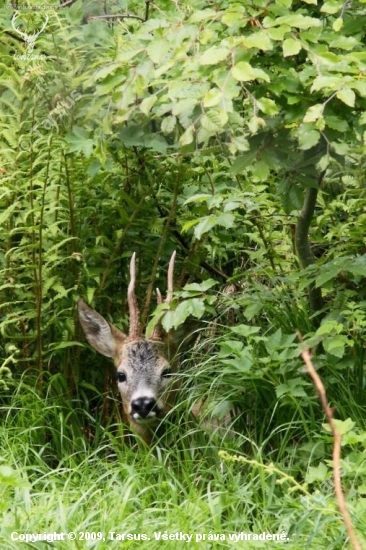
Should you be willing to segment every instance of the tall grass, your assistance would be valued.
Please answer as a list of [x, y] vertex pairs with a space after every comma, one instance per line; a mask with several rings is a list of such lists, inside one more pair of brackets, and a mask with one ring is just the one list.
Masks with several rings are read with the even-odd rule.
[[[24, 377], [12, 383], [7, 392], [3, 390], [0, 413], [2, 417], [0, 479], [1, 547], [18, 549], [23, 543], [11, 540], [11, 533], [69, 533], [102, 533], [100, 540], [42, 543], [44, 548], [106, 548], [122, 546], [115, 534], [146, 535], [150, 540], [124, 541], [125, 547], [168, 548], [187, 548], [187, 542], [176, 540], [155, 540], [159, 533], [182, 533], [194, 535], [188, 546], [195, 548], [247, 548], [270, 547], [274, 542], [230, 541], [229, 533], [286, 533], [288, 548], [347, 548], [345, 531], [334, 500], [331, 480], [320, 488], [314, 470], [312, 483], [305, 483], [304, 472], [311, 472], [320, 459], [327, 463], [327, 450], [331, 447], [329, 437], [320, 436], [316, 424], [311, 441], [305, 436], [291, 441], [291, 433], [299, 434], [300, 418], [275, 427], [254, 431], [260, 420], [259, 411], [255, 411], [246, 432], [239, 433], [235, 422], [220, 428], [212, 421], [201, 427], [191, 421], [184, 412], [184, 401], [173, 414], [182, 420], [167, 419], [167, 433], [149, 449], [132, 439], [128, 442], [120, 424], [111, 419], [110, 424], [95, 426], [101, 419], [97, 414], [93, 418], [78, 401], [69, 399], [66, 382], [61, 375], [49, 377], [46, 395], [39, 395], [29, 379]], [[364, 475], [365, 461], [359, 455], [357, 472], [352, 469], [352, 456], [348, 455], [347, 481], [349, 505], [357, 528], [366, 535], [365, 521], [362, 517], [363, 498], [356, 492]], [[203, 376], [195, 391], [206, 391], [208, 377]], [[225, 535], [225, 540], [209, 541], [208, 535]], [[28, 548], [38, 548], [40, 543], [29, 543]], [[196, 537], [205, 535], [207, 540], [196, 541]], [[233, 458], [237, 455], [244, 457], [244, 461]], [[219, 454], [223, 449], [228, 456]]]

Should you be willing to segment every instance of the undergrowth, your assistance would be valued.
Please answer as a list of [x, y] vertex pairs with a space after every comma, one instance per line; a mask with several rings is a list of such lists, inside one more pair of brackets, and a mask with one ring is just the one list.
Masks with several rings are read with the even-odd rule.
[[[180, 534], [191, 535], [190, 548], [201, 548], [268, 548], [275, 542], [240, 540], [241, 533], [286, 533], [286, 547], [295, 549], [308, 548], [336, 549], [347, 548], [345, 529], [334, 500], [330, 461], [332, 443], [329, 433], [322, 431], [319, 417], [301, 433], [302, 419], [294, 413], [286, 423], [256, 429], [260, 420], [259, 410], [241, 412], [241, 418], [231, 419], [227, 416], [218, 424], [214, 413], [220, 410], [220, 403], [210, 411], [201, 426], [191, 420], [185, 412], [189, 400], [183, 397], [173, 416], [166, 419], [167, 431], [150, 449], [127, 434], [113, 417], [103, 426], [97, 412], [93, 418], [77, 399], [69, 400], [65, 380], [58, 375], [49, 378], [45, 396], [40, 393], [26, 376], [10, 382], [1, 397], [1, 450], [0, 479], [1, 547], [18, 549], [21, 543], [13, 533], [77, 533], [86, 533], [97, 540], [68, 540], [42, 544], [46, 548], [99, 548], [120, 547], [123, 533], [126, 547], [185, 548], [187, 543]], [[350, 512], [360, 537], [366, 535], [364, 486], [366, 433], [352, 425], [345, 426], [342, 472]], [[202, 376], [201, 391], [209, 379]], [[163, 535], [172, 535], [172, 540], [163, 540]], [[37, 548], [39, 543], [29, 543], [28, 547]], [[182, 392], [188, 389], [184, 378]], [[267, 421], [263, 410], [262, 423]], [[247, 430], [238, 429], [246, 423]]]

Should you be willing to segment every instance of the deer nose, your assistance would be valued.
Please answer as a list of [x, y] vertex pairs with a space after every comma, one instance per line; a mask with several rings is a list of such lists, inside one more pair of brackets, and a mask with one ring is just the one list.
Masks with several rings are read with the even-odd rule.
[[140, 397], [135, 399], [131, 403], [131, 416], [136, 419], [140, 418], [145, 419], [149, 417], [156, 417], [156, 406], [157, 404], [155, 399], [151, 397]]

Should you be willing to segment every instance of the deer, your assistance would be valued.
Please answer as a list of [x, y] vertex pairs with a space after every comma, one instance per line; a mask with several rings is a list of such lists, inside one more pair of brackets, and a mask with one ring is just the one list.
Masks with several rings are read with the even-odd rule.
[[[113, 359], [116, 370], [117, 383], [122, 402], [124, 417], [134, 432], [148, 445], [152, 443], [158, 427], [162, 420], [174, 406], [174, 398], [178, 388], [177, 378], [173, 376], [177, 369], [175, 362], [169, 362], [166, 348], [160, 325], [156, 325], [148, 339], [142, 334], [139, 310], [135, 294], [136, 272], [136, 253], [133, 253], [130, 263], [130, 278], [127, 295], [129, 314], [129, 334], [125, 334], [116, 327], [105, 320], [98, 312], [93, 309], [80, 297], [78, 301], [78, 311], [79, 319], [87, 340], [92, 347], [102, 355]], [[156, 289], [158, 305], [171, 303], [173, 295], [173, 278], [176, 253], [174, 251], [169, 262], [167, 281], [167, 293], [164, 301], [160, 292]]]

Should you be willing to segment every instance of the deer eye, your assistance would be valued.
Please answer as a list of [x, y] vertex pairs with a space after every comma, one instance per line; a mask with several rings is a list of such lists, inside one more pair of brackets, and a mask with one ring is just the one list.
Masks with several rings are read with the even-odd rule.
[[173, 373], [171, 369], [170, 368], [166, 368], [162, 373], [162, 377], [170, 377]]
[[122, 383], [126, 381], [127, 379], [126, 375], [124, 374], [126, 373], [121, 372], [117, 372], [117, 381], [120, 383]]

